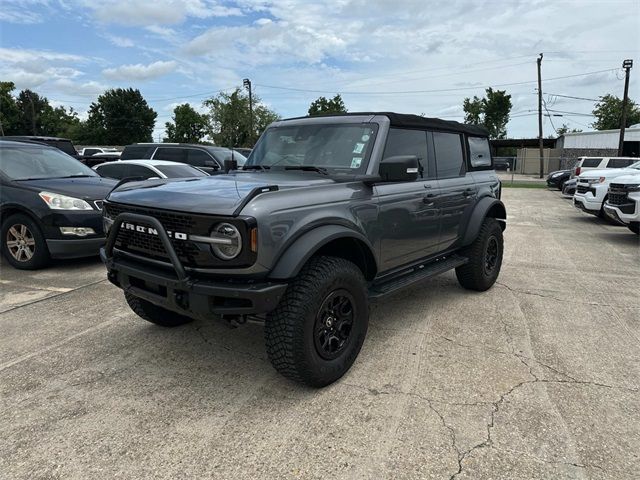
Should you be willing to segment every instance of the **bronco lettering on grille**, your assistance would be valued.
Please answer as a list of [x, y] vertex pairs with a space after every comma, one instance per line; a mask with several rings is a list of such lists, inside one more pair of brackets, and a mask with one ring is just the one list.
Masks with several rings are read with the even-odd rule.
[[[126, 222], [121, 223], [121, 228], [126, 230], [152, 235], [158, 236], [158, 231], [154, 228], [141, 225], [137, 225]], [[179, 240], [188, 240], [188, 236], [186, 233], [167, 231], [166, 232], [169, 237]]]

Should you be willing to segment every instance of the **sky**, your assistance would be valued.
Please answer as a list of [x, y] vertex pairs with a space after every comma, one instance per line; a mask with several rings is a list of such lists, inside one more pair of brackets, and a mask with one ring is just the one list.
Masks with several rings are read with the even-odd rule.
[[202, 101], [222, 91], [232, 91], [246, 78], [251, 79], [255, 95], [284, 118], [305, 115], [313, 99], [341, 94], [349, 111], [395, 111], [463, 121], [463, 98], [483, 95], [487, 86], [506, 90], [513, 97], [508, 137], [537, 137], [536, 57], [543, 52], [542, 72], [545, 107], [544, 136], [552, 135], [561, 124], [589, 131], [595, 99], [609, 93], [622, 97], [624, 83], [621, 62], [628, 57], [637, 61], [631, 73], [630, 96], [640, 102], [640, 0], [292, 0], [2, 0], [0, 15], [0, 81], [13, 81], [18, 89], [29, 88], [45, 96], [55, 105], [73, 106], [83, 116], [101, 92], [114, 87], [137, 88], [158, 113], [153, 139], [160, 139], [176, 105], [187, 102], [203, 112]]

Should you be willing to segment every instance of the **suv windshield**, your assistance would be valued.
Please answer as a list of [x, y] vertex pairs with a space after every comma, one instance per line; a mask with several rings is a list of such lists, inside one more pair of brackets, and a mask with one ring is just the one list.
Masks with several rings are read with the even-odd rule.
[[267, 130], [254, 149], [246, 165], [258, 165], [265, 167], [318, 167], [340, 172], [351, 173], [359, 173], [365, 170], [374, 143], [377, 130], [377, 126], [373, 124], [315, 124], [309, 125], [274, 127]]
[[91, 177], [98, 176], [93, 170], [72, 157], [56, 149], [26, 146], [14, 147], [4, 147], [0, 148], [0, 171], [11, 180], [43, 179], [90, 176]]

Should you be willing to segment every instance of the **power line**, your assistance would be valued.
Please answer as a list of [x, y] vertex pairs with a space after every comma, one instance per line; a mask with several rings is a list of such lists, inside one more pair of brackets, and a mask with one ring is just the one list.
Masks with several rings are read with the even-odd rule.
[[599, 102], [601, 100], [597, 99], [596, 99], [581, 97], [566, 95], [550, 93], [547, 93], [547, 95], [555, 97], [559, 97], [573, 99], [589, 101], [595, 102]]
[[[376, 92], [348, 91], [340, 92], [345, 95], [387, 95], [410, 94], [416, 94], [446, 92], [470, 90], [474, 90], [482, 88], [487, 88], [511, 86], [537, 83], [537, 80], [516, 82], [481, 86], [452, 88], [444, 89], [421, 90], [401, 91], [380, 91]], [[338, 93], [336, 90], [329, 91], [325, 90], [306, 89], [262, 84], [255, 84], [259, 87], [301, 92], [315, 93], [332, 94]], [[618, 67], [610, 69], [588, 72], [545, 79], [545, 82], [590, 75], [608, 72], [619, 71]]]

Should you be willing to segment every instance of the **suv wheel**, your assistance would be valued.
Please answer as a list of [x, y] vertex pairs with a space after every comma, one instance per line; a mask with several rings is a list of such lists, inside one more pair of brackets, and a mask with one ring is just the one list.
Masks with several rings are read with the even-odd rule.
[[478, 235], [474, 242], [468, 247], [464, 253], [469, 259], [468, 263], [456, 268], [456, 275], [460, 285], [467, 289], [479, 291], [485, 291], [492, 287], [496, 280], [499, 274], [502, 262], [503, 252], [503, 239], [502, 230], [497, 220], [489, 217], [484, 219]]
[[155, 305], [148, 301], [135, 296], [128, 292], [124, 292], [125, 298], [130, 308], [140, 317], [152, 323], [165, 327], [176, 327], [191, 322], [193, 319]]
[[315, 387], [323, 387], [335, 381], [344, 375], [354, 362], [364, 342], [368, 325], [368, 298], [366, 282], [360, 269], [353, 263], [341, 258], [326, 256], [313, 257], [290, 284], [276, 309], [267, 316], [265, 327], [265, 337], [267, 353], [275, 369], [287, 378]]
[[629, 231], [630, 230], [634, 233], [640, 235], [640, 222], [632, 222], [628, 224]]
[[1, 237], [0, 241], [2, 252], [12, 266], [19, 269], [32, 270], [44, 267], [49, 261], [50, 257], [46, 242], [39, 227], [36, 222], [26, 215], [22, 214], [14, 214], [7, 218], [3, 223], [0, 230]]

